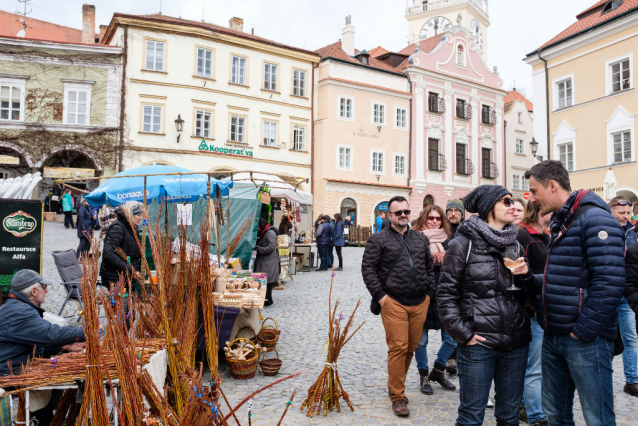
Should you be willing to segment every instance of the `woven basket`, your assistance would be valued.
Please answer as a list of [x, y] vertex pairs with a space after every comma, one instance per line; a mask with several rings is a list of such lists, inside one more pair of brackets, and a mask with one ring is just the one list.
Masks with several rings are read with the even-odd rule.
[[[275, 348], [280, 334], [280, 331], [276, 322], [273, 318], [269, 317], [262, 322], [262, 326], [257, 336], [259, 340], [262, 347], [271, 348]], [[264, 325], [268, 320], [272, 320], [275, 324], [275, 329], [271, 326], [265, 327]]]
[[[281, 367], [283, 361], [279, 357], [278, 353], [276, 349], [269, 349], [262, 353], [262, 359], [259, 364], [265, 376], [272, 376], [276, 375], [279, 371]], [[277, 358], [272, 358], [266, 360], [265, 355], [269, 350], [273, 350], [277, 354]]]
[[243, 338], [239, 338], [232, 341], [229, 347], [233, 348], [233, 345], [242, 341], [246, 341], [246, 343], [252, 345], [253, 349], [244, 361], [239, 361], [229, 358], [226, 354], [226, 360], [235, 379], [249, 379], [254, 377], [257, 368], [259, 356], [255, 345], [251, 340]]

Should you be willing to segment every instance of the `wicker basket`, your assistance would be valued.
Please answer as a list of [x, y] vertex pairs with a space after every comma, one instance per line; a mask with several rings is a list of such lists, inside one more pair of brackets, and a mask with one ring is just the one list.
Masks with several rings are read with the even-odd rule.
[[[262, 326], [257, 336], [259, 340], [262, 347], [269, 348], [275, 348], [280, 334], [280, 331], [276, 322], [273, 318], [269, 317], [262, 322]], [[268, 320], [272, 320], [275, 324], [275, 329], [271, 326], [265, 327], [264, 325]]]
[[[262, 359], [259, 364], [265, 376], [272, 376], [276, 375], [279, 371], [282, 365], [282, 361], [279, 357], [278, 353], [276, 349], [268, 349], [262, 353]], [[277, 358], [266, 359], [265, 356], [266, 353], [272, 350], [276, 352]]]
[[254, 377], [257, 368], [259, 356], [255, 345], [251, 340], [243, 338], [239, 338], [231, 341], [230, 347], [232, 348], [234, 344], [243, 341], [253, 346], [253, 351], [248, 355], [246, 360], [239, 361], [226, 357], [227, 362], [235, 379], [249, 379]]

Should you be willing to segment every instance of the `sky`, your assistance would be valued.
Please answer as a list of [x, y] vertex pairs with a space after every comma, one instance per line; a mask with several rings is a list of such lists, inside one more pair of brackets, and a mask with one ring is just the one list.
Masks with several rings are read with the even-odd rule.
[[[250, 31], [253, 27], [256, 35], [297, 47], [314, 50], [339, 40], [346, 16], [351, 14], [355, 32], [356, 48], [369, 50], [380, 45], [389, 50], [397, 51], [407, 46], [408, 31], [405, 16], [405, 0], [135, 0], [28, 0], [27, 11], [32, 11], [26, 16], [80, 29], [82, 22], [81, 12], [82, 4], [87, 2], [96, 6], [96, 26], [108, 25], [114, 12], [137, 14], [157, 13], [161, 10], [163, 14], [227, 26], [230, 18], [236, 16], [244, 19], [244, 31]], [[576, 21], [575, 15], [594, 4], [597, 0], [487, 0], [491, 24], [488, 30], [488, 64], [491, 70], [496, 65], [506, 88], [511, 90], [516, 80], [516, 88], [532, 97], [531, 67], [523, 62], [524, 57]], [[12, 12], [24, 9], [24, 4], [14, 0], [0, 0], [0, 10]]]

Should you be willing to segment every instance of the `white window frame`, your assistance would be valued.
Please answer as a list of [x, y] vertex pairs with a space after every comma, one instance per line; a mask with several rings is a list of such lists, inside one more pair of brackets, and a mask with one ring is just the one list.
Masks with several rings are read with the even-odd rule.
[[[565, 168], [570, 172], [576, 171], [575, 170], [575, 157], [574, 142], [570, 141], [568, 142], [562, 143], [557, 145], [558, 156], [557, 158], [562, 164], [561, 155], [561, 148], [565, 147], [565, 151], [566, 161], [564, 165]], [[572, 167], [570, 170], [569, 165], [567, 146], [571, 145], [572, 153]]]
[[[406, 108], [400, 107], [395, 107], [395, 129], [402, 130], [408, 130], [408, 111]], [[398, 117], [399, 111], [401, 111], [405, 114], [405, 118], [403, 122], [403, 126], [401, 126]]]
[[[291, 150], [296, 151], [306, 151], [306, 134], [307, 128], [301, 125], [293, 124], [292, 129], [292, 145]], [[295, 132], [299, 132], [300, 130], [302, 131], [301, 136], [301, 141], [297, 141], [299, 133], [295, 134]], [[302, 143], [300, 148], [299, 143]]]
[[[373, 125], [378, 126], [386, 127], [386, 107], [385, 103], [376, 102], [372, 102], [371, 119]], [[375, 121], [375, 107], [379, 106], [379, 118], [383, 118], [382, 119], [381, 121]]]
[[[91, 93], [92, 83], [64, 83], [63, 122], [65, 124], [83, 126], [90, 126], [91, 104]], [[78, 123], [76, 118], [76, 123], [70, 123], [68, 119], [69, 109], [69, 92], [75, 92], [79, 95], [80, 91], [86, 93], [86, 110], [85, 112], [86, 116], [85, 123]], [[79, 115], [76, 107], [76, 116]], [[77, 104], [79, 107], [79, 100], [77, 100]]]
[[[166, 42], [164, 41], [150, 39], [146, 39], [144, 47], [145, 51], [144, 62], [144, 69], [151, 71], [165, 72], [166, 66]], [[149, 49], [149, 43], [154, 43], [153, 58], [153, 66], [150, 68], [148, 67]], [[161, 68], [158, 68], [157, 53], [157, 47], [158, 43], [162, 45], [162, 49]]]
[[[213, 112], [207, 110], [195, 109], [195, 122], [193, 127], [194, 129], [194, 136], [204, 138], [213, 139]], [[208, 117], [208, 130], [209, 134], [205, 136], [204, 132], [206, 129], [205, 125], [207, 120]], [[201, 124], [199, 127], [197, 124], [199, 114], [201, 114]], [[198, 135], [198, 131], [200, 132]]]
[[[554, 90], [553, 102], [554, 104], [554, 111], [566, 109], [572, 107], [576, 105], [575, 88], [575, 81], [574, 74], [569, 74], [553, 80], [552, 86]], [[559, 84], [568, 81], [566, 80], [571, 80], [571, 89], [572, 93], [571, 100], [571, 105], [560, 108], [559, 107], [560, 102], [559, 97]]]
[[[278, 122], [269, 120], [262, 120], [262, 135], [261, 146], [276, 147], [278, 146], [277, 134], [278, 136]], [[268, 132], [268, 138], [271, 142], [267, 143], [264, 141], [267, 137]], [[274, 138], [273, 135], [273, 126], [274, 128]]]
[[[612, 157], [613, 164], [622, 164], [632, 162], [635, 157], [633, 148], [634, 144], [633, 137], [634, 136], [632, 130], [626, 129], [627, 130], [618, 131], [611, 134], [612, 142], [611, 140], [612, 146], [612, 151], [613, 159]], [[619, 163], [615, 161], [615, 136], [620, 135], [621, 139], [621, 153], [622, 159]], [[630, 155], [628, 159], [625, 159], [624, 154], [624, 139], [623, 139], [625, 134], [629, 134]]]
[[[524, 140], [522, 139], [516, 138], [515, 141], [515, 153], [518, 154], [525, 154], [524, 149]], [[520, 143], [520, 151], [519, 148], [519, 141]]]
[[[278, 91], [279, 66], [280, 65], [268, 62], [264, 62], [263, 85], [263, 89], [266, 90], [276, 92]], [[268, 67], [270, 67], [270, 71], [266, 71]], [[267, 76], [270, 76], [270, 80], [267, 79]], [[270, 87], [267, 87], [267, 84], [270, 84]], [[274, 81], [272, 80], [274, 75]]]
[[[229, 131], [229, 141], [237, 143], [246, 143], [247, 125], [247, 117], [242, 115], [230, 114]], [[232, 132], [233, 121], [235, 117], [236, 121], [235, 127], [236, 125], [235, 136], [233, 140], [233, 130]], [[239, 122], [243, 119], [243, 124]]]
[[[231, 55], [231, 83], [244, 86], [247, 86], [248, 64], [248, 59], [245, 57], [237, 55]], [[237, 72], [235, 72], [235, 61], [236, 57], [238, 61], [237, 68]], [[242, 60], [243, 62], [243, 68], [242, 65]]]
[[[299, 97], [306, 97], [307, 81], [307, 71], [299, 69], [293, 68], [292, 77], [292, 95]], [[299, 82], [299, 85], [294, 83]]]
[[[340, 95], [337, 110], [337, 119], [344, 121], [354, 122], [354, 108], [355, 100], [353, 97], [345, 96]], [[342, 116], [341, 113], [341, 109], [342, 101], [350, 101], [350, 116]]]
[[[163, 134], [164, 130], [163, 128], [164, 122], [163, 118], [165, 113], [164, 109], [164, 105], [150, 104], [142, 104], [142, 124], [141, 131], [144, 133]], [[159, 127], [158, 131], [153, 131], [153, 119], [156, 115], [155, 116], [155, 112], [158, 107], [160, 112], [159, 115]], [[151, 107], [151, 113], [150, 115], [151, 119], [148, 130], [144, 129], [146, 124], [144, 120], [146, 116], [145, 112], [147, 107]]]
[[[393, 153], [393, 161], [392, 165], [393, 169], [393, 175], [396, 176], [401, 177], [405, 177], [407, 173], [407, 156], [404, 154]], [[403, 172], [401, 173], [397, 173], [397, 159], [398, 159], [401, 158], [402, 160]]]
[[631, 160], [632, 162], [636, 161], [636, 157], [635, 150], [636, 150], [635, 141], [636, 136], [635, 131], [635, 122], [636, 114], [629, 114], [622, 106], [618, 106], [610, 118], [604, 122], [607, 124], [607, 155], [608, 157], [607, 164], [611, 165], [614, 164], [614, 146], [613, 135], [624, 132], [631, 132]]
[[[204, 78], [213, 79], [214, 56], [215, 54], [214, 50], [201, 47], [197, 47], [196, 54], [196, 76]], [[200, 71], [200, 67], [199, 63], [200, 59], [200, 50], [203, 54], [202, 61], [201, 74]], [[206, 56], [209, 52], [211, 58], [207, 60]], [[208, 69], [206, 64], [206, 62], [210, 61]]]
[[[633, 61], [633, 53], [629, 53], [622, 56], [611, 59], [605, 62], [606, 93], [608, 95], [616, 94], [625, 92], [634, 88], [634, 83], [633, 74], [634, 70]], [[612, 66], [619, 63], [626, 61], [624, 60], [629, 60], [629, 89], [622, 89], [617, 92], [613, 92], [613, 81]]]
[[[354, 151], [352, 146], [344, 145], [336, 145], [336, 166], [337, 170], [348, 171], [353, 171], [353, 151]], [[341, 166], [341, 150], [349, 150], [349, 165]]]
[[[370, 150], [370, 173], [374, 175], [385, 175], [385, 150]], [[380, 163], [381, 166], [381, 170], [376, 170], [375, 169], [375, 154], [377, 154], [377, 169]], [[379, 160], [378, 154], [382, 154]]]
[[520, 180], [520, 175], [514, 175], [513, 173], [512, 178], [512, 189], [516, 190], [520, 190], [521, 189]]
[[[0, 122], [24, 122], [25, 120], [24, 112], [25, 104], [25, 93], [26, 79], [6, 78], [0, 78], [0, 86], [9, 86], [9, 114], [7, 119], [0, 119]], [[19, 120], [11, 120], [11, 113], [12, 109], [11, 106], [11, 102], [12, 88], [16, 88], [20, 90], [20, 97]]]
[[521, 187], [523, 191], [529, 191], [529, 180], [524, 177], [524, 175], [522, 175], [521, 178]]

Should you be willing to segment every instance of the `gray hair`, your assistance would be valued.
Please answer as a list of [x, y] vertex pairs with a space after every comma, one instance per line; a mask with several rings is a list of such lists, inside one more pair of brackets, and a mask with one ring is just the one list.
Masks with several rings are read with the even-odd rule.
[[40, 285], [40, 283], [36, 283], [24, 289], [20, 290], [19, 290], [22, 294], [29, 298], [31, 297], [31, 291], [34, 287], [35, 288]]
[[134, 216], [134, 215], [133, 211], [137, 208], [142, 208], [143, 204], [137, 201], [129, 201], [120, 205], [120, 207], [125, 214], [126, 217], [130, 219]]

